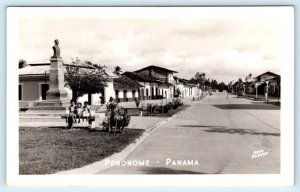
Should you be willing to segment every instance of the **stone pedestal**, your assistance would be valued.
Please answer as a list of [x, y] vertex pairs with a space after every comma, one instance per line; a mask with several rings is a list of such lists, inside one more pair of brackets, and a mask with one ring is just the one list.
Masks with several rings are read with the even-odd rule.
[[51, 58], [50, 61], [51, 61], [51, 65], [49, 73], [49, 89], [47, 92], [47, 100], [63, 100], [67, 99], [67, 92], [64, 88], [64, 75], [63, 62], [61, 58]]
[[66, 114], [66, 112], [70, 103], [67, 92], [64, 88], [64, 75], [63, 62], [62, 58], [58, 57], [53, 57], [50, 59], [51, 63], [49, 74], [49, 89], [47, 92], [46, 100], [44, 101], [34, 102], [33, 107], [29, 108], [28, 113], [32, 113], [51, 114]]

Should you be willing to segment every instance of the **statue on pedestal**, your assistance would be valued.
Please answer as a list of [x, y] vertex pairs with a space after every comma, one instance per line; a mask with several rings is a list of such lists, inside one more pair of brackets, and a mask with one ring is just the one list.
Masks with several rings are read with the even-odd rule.
[[52, 58], [61, 58], [60, 55], [60, 49], [58, 45], [59, 44], [59, 40], [57, 39], [55, 39], [54, 43], [55, 41], [55, 45], [51, 48], [53, 48], [53, 53], [54, 51]]

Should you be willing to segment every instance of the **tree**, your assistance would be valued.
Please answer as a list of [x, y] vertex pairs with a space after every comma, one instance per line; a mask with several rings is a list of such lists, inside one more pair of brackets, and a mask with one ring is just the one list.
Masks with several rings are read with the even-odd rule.
[[249, 75], [245, 77], [245, 81], [247, 82], [251, 82], [252, 80], [252, 73], [249, 73]]
[[228, 89], [227, 85], [223, 82], [222, 82], [218, 84], [218, 89], [220, 92], [224, 92], [223, 91]]
[[112, 72], [116, 75], [120, 75], [122, 71], [121, 68], [122, 67], [116, 66], [114, 72]]
[[83, 62], [78, 59], [75, 60], [77, 61], [72, 61], [72, 64], [66, 66], [65, 81], [65, 86], [70, 88], [72, 91], [72, 100], [77, 101], [78, 97], [82, 96], [85, 94], [91, 94], [103, 92], [104, 88], [107, 86], [108, 76], [106, 72], [105, 71], [106, 66], [101, 66], [88, 61]]
[[27, 66], [27, 64], [26, 60], [22, 59], [20, 59], [19, 62], [19, 69], [22, 68], [23, 68]]
[[252, 74], [251, 72], [248, 76], [249, 80], [252, 81]]
[[246, 93], [252, 92], [250, 90], [250, 88], [249, 90], [252, 80], [252, 73], [248, 73], [250, 74], [247, 76], [246, 75], [245, 82], [245, 89]]
[[237, 82], [235, 83], [237, 83], [236, 86], [237, 91], [243, 91], [244, 90], [242, 78], [239, 78]]
[[192, 80], [190, 80], [192, 83], [199, 84], [199, 88], [200, 87], [203, 89], [204, 84], [206, 80], [205, 78], [206, 74], [204, 73], [197, 72], [195, 75], [196, 76], [190, 79]]
[[233, 91], [233, 87], [234, 89], [233, 84], [234, 81], [233, 80], [231, 81], [230, 82], [227, 86], [227, 91], [230, 93], [234, 92]]
[[219, 82], [218, 84], [217, 80], [212, 79], [211, 83], [211, 87], [214, 91], [215, 90], [219, 89]]

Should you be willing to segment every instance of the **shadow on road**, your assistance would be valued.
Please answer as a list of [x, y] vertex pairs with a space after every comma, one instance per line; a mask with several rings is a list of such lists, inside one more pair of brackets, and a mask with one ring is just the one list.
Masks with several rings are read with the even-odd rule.
[[180, 125], [180, 127], [197, 128], [201, 128], [206, 129], [202, 131], [204, 131], [212, 133], [225, 133], [232, 134], [249, 135], [254, 135], [271, 136], [280, 136], [280, 133], [264, 132], [260, 132], [253, 129], [232, 128], [228, 128], [224, 126], [218, 126], [200, 125]]
[[181, 127], [198, 128], [227, 128], [224, 126], [216, 126], [202, 125], [178, 125]]
[[218, 174], [221, 172], [215, 173], [209, 173], [199, 172], [183, 170], [177, 170], [169, 168], [163, 167], [151, 167], [147, 168], [140, 170], [146, 174]]
[[255, 135], [272, 136], [280, 136], [280, 133], [261, 132], [258, 132], [254, 130], [250, 129], [246, 129], [230, 128], [232, 129], [228, 128], [211, 128], [203, 131], [214, 133], [225, 133], [232, 134], [249, 135]]
[[223, 110], [231, 110], [240, 109], [257, 110], [280, 110], [280, 107], [275, 105], [263, 104], [222, 104], [220, 105], [213, 105], [213, 106]]

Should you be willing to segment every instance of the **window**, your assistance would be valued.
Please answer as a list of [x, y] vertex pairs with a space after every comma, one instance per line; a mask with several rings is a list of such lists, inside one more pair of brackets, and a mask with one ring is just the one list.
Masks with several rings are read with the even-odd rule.
[[19, 85], [19, 89], [18, 87], [19, 91], [19, 100], [22, 100], [23, 99], [22, 95], [23, 97], [23, 91], [22, 93], [23, 89], [23, 85]]
[[49, 84], [41, 84], [41, 94], [42, 100], [46, 100], [46, 94], [49, 89]]
[[135, 98], [136, 90], [132, 90], [132, 98]]

